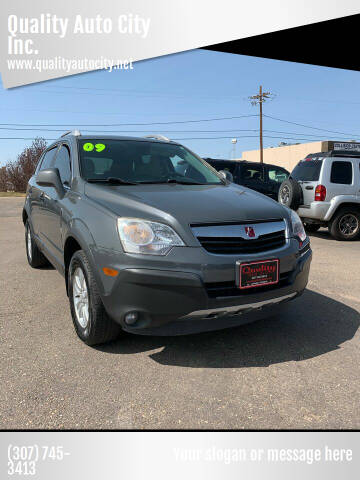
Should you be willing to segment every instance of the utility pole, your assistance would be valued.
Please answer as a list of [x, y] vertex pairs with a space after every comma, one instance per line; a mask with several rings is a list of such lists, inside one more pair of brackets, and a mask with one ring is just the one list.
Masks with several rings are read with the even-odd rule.
[[270, 98], [271, 92], [264, 92], [262, 91], [262, 87], [260, 84], [259, 92], [257, 95], [251, 96], [248, 98], [251, 100], [251, 104], [255, 106], [255, 105], [259, 105], [259, 132], [260, 154], [260, 163], [263, 163], [263, 124], [262, 119], [263, 115], [262, 110], [262, 105], [266, 100]]

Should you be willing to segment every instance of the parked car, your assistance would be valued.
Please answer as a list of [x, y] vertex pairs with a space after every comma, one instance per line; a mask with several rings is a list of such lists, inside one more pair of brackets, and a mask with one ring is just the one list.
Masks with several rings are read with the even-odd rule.
[[[306, 287], [312, 255], [309, 242], [298, 215], [282, 205], [255, 192], [227, 181], [199, 157], [180, 144], [156, 138], [138, 138], [111, 136], [83, 136], [76, 131], [64, 135], [47, 148], [29, 182], [23, 212], [27, 258], [32, 267], [40, 267], [48, 261], [64, 276], [74, 326], [79, 337], [89, 345], [110, 341], [124, 331], [142, 334], [182, 334], [197, 331], [212, 330], [242, 324], [276, 312], [284, 302], [298, 297]], [[185, 161], [184, 174], [177, 173], [176, 166]]]
[[311, 154], [297, 164], [291, 173], [290, 178], [282, 183], [279, 192], [279, 202], [297, 211], [309, 232], [315, 232], [322, 226], [328, 227], [331, 234], [336, 240], [354, 240], [360, 238], [360, 143], [348, 142], [335, 142], [331, 151]]
[[222, 160], [207, 158], [203, 159], [218, 171], [227, 171], [231, 173], [233, 178], [233, 182], [247, 187], [266, 195], [276, 200], [278, 199], [278, 193], [281, 183], [288, 178], [289, 172], [282, 167], [274, 165], [248, 161]]

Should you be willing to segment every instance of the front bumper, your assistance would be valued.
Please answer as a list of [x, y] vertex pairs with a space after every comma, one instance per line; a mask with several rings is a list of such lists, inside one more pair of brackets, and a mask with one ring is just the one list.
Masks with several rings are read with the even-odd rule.
[[[235, 285], [235, 259], [216, 255], [206, 255], [207, 259], [214, 258], [213, 262], [203, 263], [199, 257], [197, 264], [192, 263], [194, 271], [185, 271], [184, 258], [176, 264], [172, 263], [172, 269], [156, 269], [150, 264], [145, 269], [141, 264], [122, 269], [113, 262], [112, 267], [119, 268], [120, 272], [111, 290], [102, 295], [105, 308], [112, 319], [121, 325], [125, 331], [141, 334], [162, 335], [172, 335], [219, 329], [250, 322], [276, 312], [279, 305], [300, 295], [307, 285], [312, 253], [309, 245], [300, 253], [296, 241], [284, 249], [267, 255], [262, 254], [263, 259], [280, 258], [280, 281], [277, 285], [240, 291]], [[125, 315], [130, 312], [138, 312], [138, 320], [135, 325], [127, 326], [124, 320]], [[188, 249], [198, 251], [197, 258], [202, 255], [202, 249]], [[257, 260], [252, 256], [251, 260]]]

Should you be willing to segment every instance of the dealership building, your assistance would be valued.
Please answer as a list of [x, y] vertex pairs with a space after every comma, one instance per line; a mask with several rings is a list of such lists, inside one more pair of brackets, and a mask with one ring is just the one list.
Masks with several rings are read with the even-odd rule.
[[[305, 158], [308, 154], [322, 152], [326, 152], [332, 149], [334, 142], [332, 141], [315, 141], [315, 142], [296, 144], [285, 145], [263, 149], [263, 162], [271, 164], [278, 165], [285, 168], [289, 171], [291, 171], [299, 161]], [[260, 161], [260, 150], [251, 150], [249, 151], [244, 151], [240, 160], [244, 160], [258, 162]]]

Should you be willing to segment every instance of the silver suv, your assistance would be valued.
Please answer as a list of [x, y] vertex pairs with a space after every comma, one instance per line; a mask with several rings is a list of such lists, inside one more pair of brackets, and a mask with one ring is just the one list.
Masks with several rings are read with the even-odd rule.
[[334, 143], [332, 151], [311, 154], [297, 164], [293, 170], [288, 180], [283, 182], [279, 191], [279, 202], [297, 211], [308, 231], [315, 232], [322, 226], [328, 227], [331, 234], [336, 240], [354, 240], [360, 237], [360, 143], [347, 142], [349, 143]]

